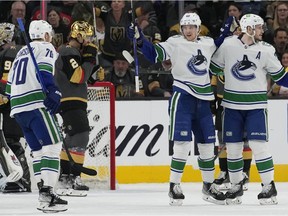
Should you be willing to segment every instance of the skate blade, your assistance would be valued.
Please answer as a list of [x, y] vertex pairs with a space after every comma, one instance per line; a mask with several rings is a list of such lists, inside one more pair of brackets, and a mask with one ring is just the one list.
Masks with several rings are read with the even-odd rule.
[[76, 190], [69, 188], [71, 189], [57, 189], [56, 192], [59, 196], [65, 196], [80, 197], [86, 197], [87, 195], [87, 191]]
[[42, 211], [44, 213], [55, 213], [67, 211], [68, 207], [67, 209], [67, 205], [49, 205], [49, 203], [42, 203], [44, 202], [40, 203], [38, 207], [37, 206], [37, 210]]
[[278, 202], [275, 196], [273, 196], [273, 197], [265, 199], [259, 199], [260, 204], [263, 205], [274, 205], [278, 204]]
[[183, 199], [176, 199], [170, 198], [170, 200], [169, 204], [172, 206], [181, 206], [183, 203]]
[[242, 203], [242, 199], [239, 195], [239, 197], [237, 197], [233, 199], [226, 198], [226, 201], [225, 201], [227, 205], [240, 205]]
[[225, 200], [217, 200], [212, 197], [208, 195], [203, 194], [202, 199], [207, 202], [213, 203], [219, 205], [225, 205]]

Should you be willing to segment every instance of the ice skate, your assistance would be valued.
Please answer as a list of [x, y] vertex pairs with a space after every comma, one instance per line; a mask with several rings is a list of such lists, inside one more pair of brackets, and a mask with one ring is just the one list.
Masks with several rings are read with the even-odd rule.
[[227, 191], [225, 195], [226, 197], [226, 204], [229, 205], [234, 205], [241, 204], [242, 202], [243, 191], [243, 187], [242, 180], [240, 183], [236, 184], [231, 184], [231, 188]]
[[44, 212], [45, 213], [54, 213], [66, 211], [67, 209], [68, 202], [64, 200], [63, 200], [55, 194], [52, 187], [46, 186], [42, 186], [39, 192], [39, 207], [38, 205], [37, 209]]
[[183, 203], [183, 199], [184, 201], [185, 197], [182, 191], [181, 187], [179, 183], [170, 183], [170, 189], [168, 195], [170, 198], [170, 202], [169, 204], [173, 206], [181, 206]]
[[85, 185], [84, 184], [81, 179], [80, 176], [67, 175], [63, 174], [60, 178], [58, 182], [57, 187], [56, 193], [60, 196], [70, 196], [83, 197], [87, 196], [87, 192], [89, 189], [89, 187]]
[[263, 185], [263, 183], [261, 183], [262, 187], [262, 189], [261, 193], [258, 194], [258, 199], [261, 205], [273, 205], [278, 204], [278, 202], [276, 198], [277, 194], [277, 191], [274, 182], [275, 181], [271, 181], [271, 183], [267, 185]]
[[214, 183], [203, 183], [203, 187], [202, 192], [203, 196], [202, 197], [205, 201], [220, 205], [225, 205], [225, 200], [226, 198], [224, 194], [218, 190], [218, 188], [216, 184]]
[[214, 182], [217, 186], [219, 190], [227, 190], [231, 188], [231, 185], [229, 177], [229, 173], [225, 171], [221, 171], [217, 179], [214, 180]]

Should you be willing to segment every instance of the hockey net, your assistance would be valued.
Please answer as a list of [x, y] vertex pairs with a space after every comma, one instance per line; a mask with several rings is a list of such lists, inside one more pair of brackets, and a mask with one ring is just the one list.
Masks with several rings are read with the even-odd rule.
[[88, 87], [88, 117], [90, 126], [89, 141], [85, 154], [84, 166], [87, 167], [92, 168], [97, 170], [97, 175], [95, 176], [82, 175], [82, 179], [85, 184], [91, 188], [109, 189], [114, 190], [116, 186], [115, 175], [115, 98], [114, 87], [112, 83], [108, 82], [98, 82], [92, 87]]

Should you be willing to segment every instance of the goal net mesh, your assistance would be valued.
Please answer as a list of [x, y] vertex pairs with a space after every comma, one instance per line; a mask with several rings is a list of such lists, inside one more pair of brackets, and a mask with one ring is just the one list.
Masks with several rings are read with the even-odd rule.
[[89, 141], [85, 154], [84, 166], [87, 167], [92, 168], [97, 170], [97, 175], [95, 176], [82, 175], [82, 179], [85, 184], [91, 188], [113, 189], [114, 180], [111, 178], [116, 178], [113, 174], [113, 170], [115, 169], [115, 164], [113, 164], [113, 154], [111, 150], [115, 151], [114, 147], [110, 144], [114, 142], [111, 139], [111, 134], [115, 129], [115, 125], [111, 125], [111, 118], [115, 115], [112, 111], [111, 102], [114, 99], [110, 96], [114, 93], [109, 85], [106, 86], [102, 84], [104, 86], [88, 87], [88, 116], [90, 128]]

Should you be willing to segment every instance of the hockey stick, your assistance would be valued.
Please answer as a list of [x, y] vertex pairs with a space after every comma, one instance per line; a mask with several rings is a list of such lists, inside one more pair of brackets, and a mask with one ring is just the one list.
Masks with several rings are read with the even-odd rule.
[[224, 143], [218, 152], [214, 157], [213, 160], [215, 161], [219, 156], [225, 149], [226, 148], [226, 144]]
[[135, 22], [135, 18], [133, 4], [133, 0], [131, 0], [131, 7], [132, 21], [134, 29], [133, 46], [134, 57], [135, 65], [135, 84], [136, 92], [139, 92], [139, 65], [137, 53], [137, 40], [135, 36], [136, 35], [135, 32], [136, 25]]
[[[96, 170], [84, 167], [79, 164], [75, 163], [69, 151], [67, 144], [64, 139], [62, 134], [60, 130], [60, 127], [58, 123], [56, 115], [54, 115], [55, 121], [56, 124], [60, 134], [63, 141], [63, 145], [68, 157], [70, 163], [72, 168], [73, 167], [76, 170], [80, 171], [85, 174], [93, 176], [97, 175], [97, 171]], [[39, 81], [41, 85], [43, 92], [46, 96], [47, 92], [47, 90], [41, 77], [39, 68], [34, 55], [24, 28], [23, 22], [22, 22], [21, 18], [17, 18], [18, 23], [22, 34], [23, 36], [28, 49], [34, 65], [36, 70], [36, 74], [38, 74]]]
[[[94, 5], [94, 3], [92, 0], [91, 5], [92, 3], [93, 17], [93, 23], [95, 38], [95, 43], [97, 44], [94, 44], [98, 47], [96, 48], [99, 49], [99, 47], [97, 35], [97, 26], [96, 17], [96, 13], [95, 9], [96, 9]], [[96, 65], [100, 65], [99, 64], [98, 52], [96, 55], [95, 61], [96, 59]]]

